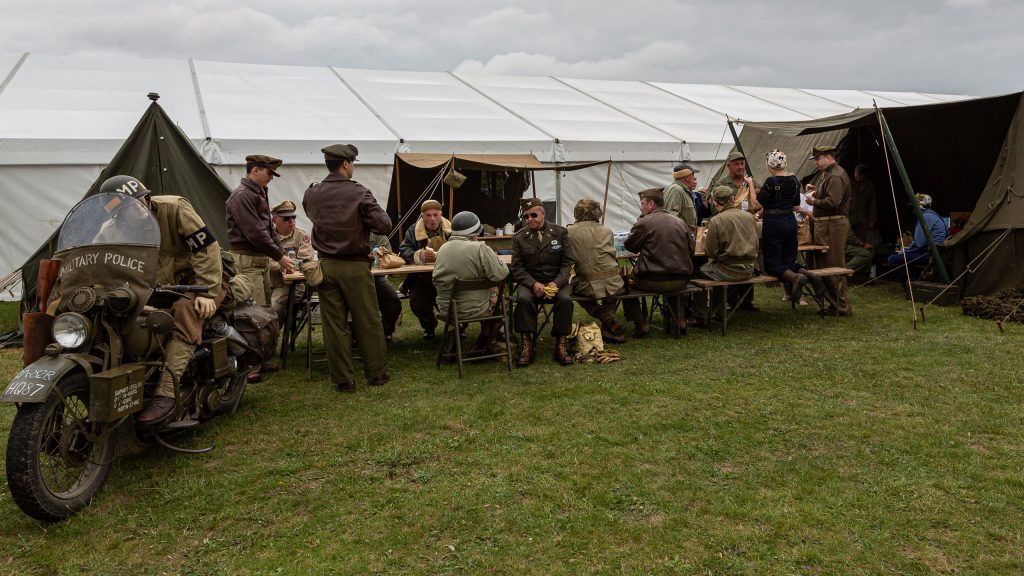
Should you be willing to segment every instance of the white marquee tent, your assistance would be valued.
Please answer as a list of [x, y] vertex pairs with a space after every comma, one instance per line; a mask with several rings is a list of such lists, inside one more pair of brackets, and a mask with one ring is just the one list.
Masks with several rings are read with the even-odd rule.
[[[686, 159], [700, 167], [703, 186], [732, 146], [725, 116], [751, 121], [783, 121], [825, 117], [872, 105], [896, 106], [964, 99], [968, 96], [841, 90], [823, 90], [480, 75], [438, 72], [398, 72], [326, 67], [263, 65], [199, 61], [24, 54], [0, 54], [0, 195], [6, 207], [0, 214], [4, 240], [0, 245], [0, 277], [17, 268], [46, 239], [99, 174], [148, 107], [147, 92], [160, 93], [160, 104], [231, 187], [241, 178], [245, 155], [257, 153], [283, 158], [282, 177], [271, 184], [271, 202], [300, 198], [307, 185], [323, 177], [321, 147], [336, 142], [354, 143], [361, 151], [356, 176], [386, 204], [395, 152], [533, 154], [544, 163], [614, 160], [606, 221], [614, 229], [628, 229], [638, 213], [636, 190], [667, 184], [673, 163]], [[537, 191], [542, 198], [558, 200], [559, 220], [569, 220], [577, 199], [602, 195], [608, 167], [600, 166], [557, 177], [552, 173], [538, 174]]]

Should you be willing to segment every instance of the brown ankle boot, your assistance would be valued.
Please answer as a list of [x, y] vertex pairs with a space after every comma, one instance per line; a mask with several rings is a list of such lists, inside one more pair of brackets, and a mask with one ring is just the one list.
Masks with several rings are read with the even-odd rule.
[[522, 336], [522, 342], [520, 348], [520, 354], [516, 362], [517, 367], [525, 367], [530, 365], [533, 361], [535, 357], [534, 337], [532, 333], [524, 333]]
[[554, 360], [563, 366], [573, 365], [574, 361], [573, 357], [568, 354], [568, 338], [565, 336], [557, 336], [554, 352]]

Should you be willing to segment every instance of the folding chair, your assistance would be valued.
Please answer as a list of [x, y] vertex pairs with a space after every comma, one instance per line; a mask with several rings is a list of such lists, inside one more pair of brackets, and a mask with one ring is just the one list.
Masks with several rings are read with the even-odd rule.
[[[459, 316], [456, 298], [462, 291], [479, 290], [504, 287], [504, 281], [492, 282], [487, 280], [465, 281], [456, 278], [449, 301], [447, 315], [438, 314], [437, 318], [444, 321], [443, 333], [437, 359], [438, 368], [446, 356], [450, 358], [451, 354], [445, 354], [450, 338], [454, 338], [456, 351], [454, 355], [457, 360], [460, 379], [464, 377], [463, 363], [500, 357], [505, 355], [508, 372], [512, 372], [512, 350], [508, 327], [508, 311], [507, 300], [499, 294], [497, 301], [497, 311], [488, 315], [469, 318], [463, 318]], [[459, 325], [465, 323], [480, 323], [483, 330], [483, 323], [500, 320], [505, 342], [505, 352], [486, 354], [469, 358], [464, 358], [460, 334]]]

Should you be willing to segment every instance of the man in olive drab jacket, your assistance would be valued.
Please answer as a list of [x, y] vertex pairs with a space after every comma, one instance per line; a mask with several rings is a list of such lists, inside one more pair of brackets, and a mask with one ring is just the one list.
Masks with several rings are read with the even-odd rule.
[[556, 339], [554, 359], [562, 365], [571, 365], [573, 360], [567, 349], [567, 336], [571, 330], [573, 307], [569, 282], [569, 273], [573, 263], [573, 259], [566, 229], [557, 225], [546, 223], [543, 202], [535, 197], [523, 202], [525, 226], [512, 237], [512, 253], [511, 276], [517, 285], [516, 290], [515, 330], [522, 335], [522, 345], [516, 366], [523, 367], [530, 365], [535, 357], [535, 334], [537, 330], [537, 316], [539, 304], [546, 301], [552, 304], [552, 334]]
[[[756, 196], [762, 185], [746, 174], [746, 160], [744, 155], [737, 151], [732, 151], [727, 157], [726, 166], [727, 172], [713, 184], [711, 190], [720, 186], [728, 186], [734, 193], [734, 202], [740, 207], [749, 212], [756, 214], [761, 210], [761, 205], [757, 203]], [[753, 292], [751, 291], [738, 304], [741, 308], [751, 312], [757, 312], [760, 310], [753, 304]], [[713, 215], [718, 213], [713, 200], [709, 198], [709, 209]]]
[[364, 367], [363, 372], [370, 385], [384, 385], [391, 379], [387, 370], [386, 347], [371, 268], [369, 233], [388, 234], [392, 228], [391, 220], [368, 189], [351, 179], [358, 150], [354, 145], [335, 144], [322, 149], [329, 174], [322, 182], [312, 184], [304, 193], [303, 208], [313, 224], [312, 243], [319, 255], [324, 280], [318, 288], [330, 380], [340, 391], [349, 392], [357, 390], [357, 376], [351, 352], [352, 338], [348, 318], [351, 313], [353, 327], [360, 344]]
[[[814, 243], [821, 245], [829, 245], [829, 250], [823, 257], [824, 267], [843, 267], [845, 263], [845, 250], [849, 225], [847, 216], [851, 201], [851, 183], [848, 175], [835, 159], [836, 148], [832, 146], [813, 147], [812, 157], [819, 172], [814, 179], [815, 183], [807, 185], [807, 203], [813, 207], [814, 233]], [[824, 278], [826, 287], [839, 315], [848, 316], [852, 314], [852, 305], [849, 300], [846, 275]]]
[[687, 164], [680, 164], [675, 166], [673, 174], [674, 182], [664, 189], [663, 193], [665, 206], [665, 210], [669, 213], [683, 219], [691, 230], [696, 230], [699, 223], [694, 195], [697, 185], [696, 173], [700, 171]]
[[[307, 261], [312, 260], [314, 254], [309, 233], [296, 226], [296, 204], [290, 200], [286, 200], [271, 208], [272, 219], [282, 247], [284, 251], [294, 250], [296, 259], [300, 261]], [[280, 265], [277, 261], [271, 261], [269, 265], [272, 291], [271, 304], [272, 308], [279, 318], [283, 318], [288, 295], [289, 287], [285, 284]], [[306, 285], [298, 284], [294, 292], [294, 302], [300, 302], [304, 296]]]
[[[158, 221], [161, 239], [156, 284], [180, 284], [205, 286], [208, 290], [205, 294], [190, 295], [177, 299], [171, 306], [174, 328], [165, 351], [166, 368], [162, 373], [154, 396], [143, 411], [137, 415], [136, 422], [143, 425], [159, 423], [171, 415], [175, 406], [175, 393], [174, 380], [181, 377], [190, 361], [195, 347], [201, 342], [203, 322], [214, 314], [224, 295], [221, 289], [222, 269], [220, 248], [212, 233], [187, 199], [173, 195], [150, 196], [150, 191], [134, 177], [121, 175], [109, 178], [101, 185], [100, 192], [117, 192], [130, 195], [142, 201]], [[124, 210], [134, 210], [139, 206], [135, 203], [117, 208]]]
[[[399, 248], [399, 254], [407, 264], [429, 264], [434, 262], [437, 251], [451, 235], [451, 223], [442, 216], [442, 204], [436, 200], [428, 199], [422, 203], [420, 216], [414, 224], [409, 227]], [[433, 338], [437, 323], [434, 311], [437, 294], [429, 273], [408, 274], [403, 284], [404, 291], [409, 294], [410, 309], [420, 322], [425, 340]]]
[[625, 292], [625, 283], [620, 274], [613, 238], [612, 230], [600, 224], [603, 211], [597, 202], [589, 199], [583, 199], [578, 202], [574, 209], [575, 223], [567, 227], [569, 242], [574, 261], [574, 275], [571, 282], [574, 294], [591, 300], [580, 300], [580, 305], [592, 316], [601, 321], [603, 338], [613, 342], [624, 342], [625, 327], [615, 320], [614, 316], [618, 301], [612, 297]]
[[[700, 267], [701, 277], [728, 282], [748, 280], [754, 275], [758, 252], [759, 238], [755, 216], [740, 209], [735, 202], [735, 191], [727, 186], [719, 186], [713, 190], [711, 198], [718, 213], [710, 219], [704, 244], [708, 261]], [[694, 297], [694, 324], [703, 328], [709, 325], [709, 314], [707, 292], [703, 291]]]
[[253, 300], [258, 304], [271, 305], [271, 286], [269, 266], [271, 261], [276, 261], [285, 273], [293, 272], [293, 264], [284, 252], [273, 224], [267, 194], [267, 187], [272, 179], [279, 175], [276, 171], [283, 162], [278, 159], [261, 155], [246, 156], [246, 175], [231, 194], [226, 203], [227, 230], [230, 250], [235, 256], [238, 274], [249, 278], [254, 288]]
[[[641, 204], [641, 214], [624, 243], [626, 249], [638, 255], [631, 277], [633, 283], [639, 290], [664, 294], [680, 291], [686, 287], [689, 278], [693, 276], [693, 266], [694, 238], [684, 221], [667, 213], [664, 209], [663, 189], [653, 188], [640, 192]], [[685, 330], [685, 319], [679, 298], [670, 304], [678, 327]], [[645, 320], [637, 323], [634, 337], [645, 337], [651, 330]]]

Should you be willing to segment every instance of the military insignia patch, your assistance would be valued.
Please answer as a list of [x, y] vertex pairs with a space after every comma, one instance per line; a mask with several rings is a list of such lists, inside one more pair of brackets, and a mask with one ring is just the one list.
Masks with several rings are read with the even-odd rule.
[[185, 243], [192, 252], [198, 252], [204, 249], [210, 245], [216, 242], [216, 239], [208, 227], [204, 227], [185, 237]]

